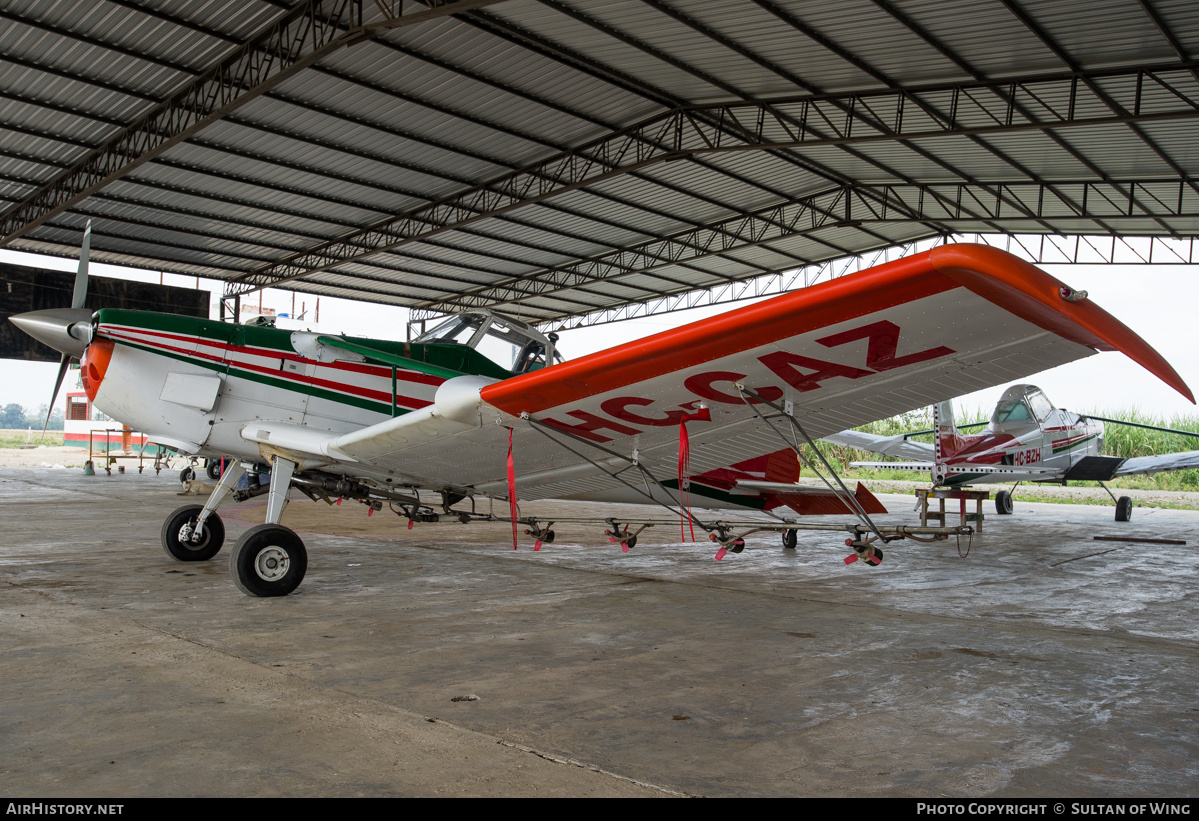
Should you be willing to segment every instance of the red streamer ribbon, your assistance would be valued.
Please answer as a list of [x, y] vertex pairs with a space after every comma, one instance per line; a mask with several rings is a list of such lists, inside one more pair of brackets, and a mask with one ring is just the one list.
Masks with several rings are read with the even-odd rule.
[[[686, 526], [690, 518], [689, 465], [689, 438], [686, 426], [686, 421], [680, 421], [679, 434], [679, 448], [678, 471], [679, 493], [681, 520], [680, 525], [682, 542], [686, 542]], [[691, 541], [695, 542], [693, 525], [692, 523]]]
[[689, 465], [690, 451], [689, 438], [686, 426], [687, 421], [710, 421], [711, 417], [708, 408], [702, 406], [697, 412], [680, 416], [678, 474], [680, 511], [681, 517], [681, 541], [687, 542], [686, 526], [690, 523], [691, 541], [695, 542], [694, 525], [690, 512], [690, 472]]
[[508, 441], [507, 466], [507, 474], [508, 490], [512, 528], [512, 535], [513, 549], [517, 550], [517, 526], [518, 514], [516, 496], [512, 436], [512, 431], [510, 427]]

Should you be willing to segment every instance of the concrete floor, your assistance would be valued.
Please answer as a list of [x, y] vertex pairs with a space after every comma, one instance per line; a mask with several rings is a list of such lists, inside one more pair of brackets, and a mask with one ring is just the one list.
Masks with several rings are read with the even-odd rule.
[[[283, 521], [302, 533], [311, 553], [307, 579], [285, 599], [247, 599], [230, 582], [226, 550], [209, 563], [181, 564], [168, 559], [157, 542], [162, 519], [185, 499], [172, 473], [86, 477], [73, 470], [2, 469], [0, 481], [0, 793], [7, 796], [540, 795], [1193, 796], [1199, 783], [1199, 603], [1195, 595], [1199, 512], [1137, 509], [1130, 524], [1116, 525], [1109, 507], [1022, 505], [1013, 517], [989, 517], [964, 559], [954, 543], [892, 545], [881, 567], [844, 566], [842, 536], [801, 533], [798, 551], [782, 551], [773, 535], [750, 537], [748, 550], [716, 564], [709, 544], [680, 546], [676, 526], [655, 528], [627, 556], [601, 536], [602, 525], [559, 525], [556, 544], [513, 552], [504, 525], [419, 525], [411, 532], [394, 516], [293, 501]], [[262, 499], [222, 511], [231, 543], [262, 515]], [[1185, 547], [1091, 540], [1102, 533], [1187, 540]], [[912, 499], [889, 495], [890, 521], [913, 523]], [[563, 515], [592, 516], [605, 507], [549, 507]]]

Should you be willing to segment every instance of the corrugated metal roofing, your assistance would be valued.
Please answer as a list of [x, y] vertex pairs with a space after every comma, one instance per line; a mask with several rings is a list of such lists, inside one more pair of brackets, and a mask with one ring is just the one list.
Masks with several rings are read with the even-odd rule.
[[[563, 318], [951, 232], [1112, 233], [1179, 238], [1199, 234], [1199, 19], [1188, 0], [510, 0], [391, 30], [328, 54], [208, 124], [56, 209], [20, 211], [23, 202], [54, 187], [70, 170], [306, 3], [295, 0], [13, 0], [0, 11], [0, 201], [9, 248], [71, 255], [87, 218], [93, 220], [93, 259], [224, 279], [235, 289], [276, 282], [289, 289], [437, 309], [489, 303], [535, 320]], [[342, 19], [343, 28], [381, 22], [383, 4], [312, 0], [316, 9], [357, 8], [364, 18]], [[804, 214], [783, 231], [770, 210], [789, 203]], [[622, 144], [620, 133], [657, 116], [663, 123]], [[671, 139], [693, 126], [704, 133], [672, 155]], [[604, 260], [602, 280], [563, 274], [596, 269], [588, 260]], [[406, 1], [408, 18], [445, 3]], [[702, 140], [751, 149], [714, 154]], [[733, 121], [722, 104], [750, 104]], [[529, 174], [521, 171], [556, 157], [560, 160]]]

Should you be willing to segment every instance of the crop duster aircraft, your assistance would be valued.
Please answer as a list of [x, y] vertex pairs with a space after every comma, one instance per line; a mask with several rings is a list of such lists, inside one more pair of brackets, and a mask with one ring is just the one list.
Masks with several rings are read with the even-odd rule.
[[[314, 499], [355, 499], [378, 511], [384, 504], [411, 521], [495, 519], [477, 507], [507, 500], [516, 547], [518, 521], [529, 522], [539, 546], [553, 531], [519, 515], [516, 498], [657, 503], [673, 507], [721, 545], [716, 558], [745, 545], [725, 528], [690, 515], [688, 499], [712, 508], [854, 513], [865, 518], [884, 509], [868, 491], [798, 486], [800, 440], [820, 437], [1016, 379], [1102, 351], [1120, 350], [1192, 400], [1191, 392], [1171, 366], [1132, 331], [1077, 292], [1017, 257], [984, 246], [948, 245], [571, 361], [561, 361], [553, 337], [499, 314], [475, 310], [450, 319], [410, 343], [388, 342], [112, 309], [34, 312], [12, 318], [23, 329], [81, 363], [84, 388], [97, 408], [183, 454], [233, 457], [207, 504], [182, 507], [165, 518], [162, 545], [176, 560], [206, 560], [220, 551], [225, 531], [217, 512], [248, 467], [270, 465], [265, 522], [244, 532], [231, 552], [232, 577], [243, 591], [254, 596], [288, 595], [302, 581], [308, 557], [300, 537], [279, 522], [291, 486]], [[861, 538], [848, 559], [877, 565], [882, 552]], [[628, 550], [638, 534], [613, 519], [607, 535]], [[495, 346], [511, 351], [511, 359], [485, 355]]]
[[[1193, 437], [1190, 432], [1082, 415], [1054, 406], [1037, 386], [1019, 383], [1006, 389], [981, 433], [964, 435], [954, 423], [952, 402], [937, 403], [933, 409], [933, 430], [933, 444], [909, 441], [910, 433], [886, 437], [850, 429], [825, 437], [827, 441], [907, 461], [851, 462], [854, 467], [916, 471], [927, 475], [934, 486], [959, 487], [967, 484], [1036, 482], [1065, 484], [1070, 481], [1105, 481], [1122, 476], [1199, 468], [1199, 451], [1126, 458], [1103, 455], [1104, 422], [1148, 428]], [[1126, 522], [1131, 519], [1132, 499], [1126, 496], [1116, 497], [1108, 490], [1115, 503], [1115, 521]], [[1012, 514], [1014, 506], [1010, 490], [998, 490], [994, 501], [998, 514]]]

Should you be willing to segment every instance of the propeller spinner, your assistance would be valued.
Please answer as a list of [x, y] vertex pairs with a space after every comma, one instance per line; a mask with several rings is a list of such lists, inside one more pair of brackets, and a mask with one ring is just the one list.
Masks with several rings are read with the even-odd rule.
[[78, 269], [73, 291], [71, 307], [50, 309], [28, 312], [10, 317], [10, 321], [27, 334], [61, 353], [60, 364], [43, 430], [45, 434], [60, 389], [71, 360], [81, 358], [91, 340], [92, 332], [91, 321], [92, 311], [83, 307], [86, 297], [88, 282], [88, 262], [90, 247], [91, 223], [89, 220], [84, 233]]

